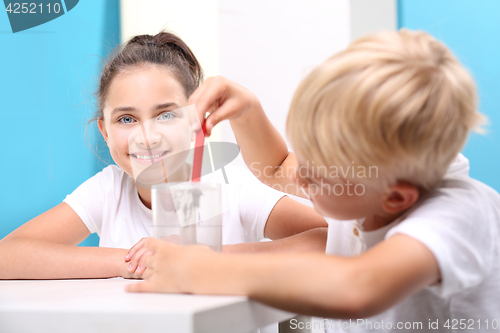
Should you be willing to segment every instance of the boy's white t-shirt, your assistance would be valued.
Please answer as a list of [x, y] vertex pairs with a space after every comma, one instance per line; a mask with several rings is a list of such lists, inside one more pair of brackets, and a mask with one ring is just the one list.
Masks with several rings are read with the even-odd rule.
[[[375, 332], [426, 331], [441, 332], [450, 331], [454, 327], [462, 331], [497, 331], [500, 326], [500, 195], [485, 184], [468, 177], [468, 162], [462, 155], [459, 160], [451, 166], [445, 178], [438, 188], [422, 198], [419, 203], [403, 216], [383, 228], [368, 232], [363, 231], [361, 221], [339, 221], [327, 218], [329, 226], [326, 253], [347, 256], [360, 254], [380, 242], [396, 234], [404, 234], [416, 239], [422, 243], [434, 254], [439, 266], [442, 279], [440, 283], [427, 287], [405, 299], [385, 312], [369, 318], [356, 320], [335, 320], [325, 319], [323, 325], [327, 332]], [[494, 319], [498, 325], [495, 329]]]
[[[76, 212], [91, 233], [97, 233], [101, 239], [98, 246], [129, 249], [143, 237], [153, 237], [152, 211], [144, 205], [140, 199], [132, 178], [116, 165], [110, 165], [83, 183], [63, 200]], [[222, 171], [218, 170], [202, 177], [201, 181], [221, 184], [221, 198], [223, 213], [223, 233], [222, 238], [223, 244], [232, 244], [246, 242], [258, 241], [264, 238], [264, 230], [267, 219], [275, 205], [285, 194], [275, 190], [261, 183], [246, 169], [233, 166], [224, 167], [229, 184], [226, 184]]]

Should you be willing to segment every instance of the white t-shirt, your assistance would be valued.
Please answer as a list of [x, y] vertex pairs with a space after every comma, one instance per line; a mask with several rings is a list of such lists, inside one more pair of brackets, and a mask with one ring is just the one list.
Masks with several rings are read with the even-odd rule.
[[454, 328], [463, 331], [497, 331], [500, 326], [500, 195], [485, 184], [468, 177], [468, 161], [462, 156], [460, 160], [453, 164], [439, 187], [421, 199], [418, 204], [403, 216], [383, 228], [368, 232], [362, 230], [360, 221], [339, 221], [327, 219], [329, 226], [327, 248], [327, 253], [346, 256], [360, 254], [381, 241], [399, 233], [415, 238], [429, 248], [436, 258], [440, 269], [442, 280], [439, 284], [427, 287], [405, 299], [393, 307], [378, 315], [357, 321], [325, 319], [323, 323], [328, 332], [370, 332], [419, 331], [448, 332]]
[[[97, 233], [100, 238], [99, 247], [125, 248], [129, 249], [143, 237], [153, 237], [152, 211], [144, 205], [140, 199], [132, 178], [116, 165], [110, 165], [82, 184], [72, 193], [63, 200], [76, 212], [91, 233]], [[258, 241], [264, 238], [264, 229], [269, 215], [277, 202], [285, 195], [261, 183], [247, 170], [241, 167], [225, 166], [225, 171], [227, 176], [228, 184], [226, 184], [221, 169], [202, 177], [201, 181], [221, 184], [221, 197], [223, 213], [223, 233], [222, 238], [223, 244], [232, 244], [246, 242]]]

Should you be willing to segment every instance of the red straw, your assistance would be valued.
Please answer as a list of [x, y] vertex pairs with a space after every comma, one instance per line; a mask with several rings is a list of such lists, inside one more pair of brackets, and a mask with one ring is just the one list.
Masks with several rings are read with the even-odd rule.
[[192, 182], [199, 182], [201, 177], [201, 173], [203, 158], [204, 143], [205, 139], [206, 129], [205, 122], [203, 122], [201, 130], [198, 131], [196, 135], [193, 164], [192, 175], [192, 179], [191, 177]]

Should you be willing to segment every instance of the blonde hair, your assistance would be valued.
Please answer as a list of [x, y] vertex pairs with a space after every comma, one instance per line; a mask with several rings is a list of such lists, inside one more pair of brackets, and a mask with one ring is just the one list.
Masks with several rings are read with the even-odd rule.
[[402, 180], [426, 189], [432, 189], [441, 180], [450, 164], [463, 147], [471, 129], [479, 130], [479, 126], [485, 119], [477, 110], [477, 97], [475, 85], [472, 78], [447, 47], [425, 32], [402, 30], [398, 32], [386, 32], [364, 37], [354, 42], [345, 50], [333, 56], [314, 70], [303, 80], [294, 94], [287, 122], [287, 133], [300, 158], [326, 166], [378, 167], [379, 178], [364, 181], [387, 186]]

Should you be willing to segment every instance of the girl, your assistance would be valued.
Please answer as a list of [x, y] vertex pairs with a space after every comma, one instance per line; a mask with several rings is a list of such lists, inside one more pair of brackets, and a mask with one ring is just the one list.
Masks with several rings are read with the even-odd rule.
[[[162, 32], [154, 36], [144, 35], [134, 37], [108, 61], [102, 72], [98, 93], [98, 108], [95, 118], [116, 165], [110, 165], [80, 186], [60, 204], [28, 222], [0, 241], [0, 250], [4, 258], [0, 264], [0, 279], [101, 278], [112, 277], [139, 278], [146, 268], [136, 266], [145, 251], [141, 239], [152, 236], [151, 191], [137, 181], [148, 170], [145, 166], [163, 164], [167, 172], [165, 181], [187, 181], [189, 177], [189, 167], [184, 158], [165, 158], [169, 156], [183, 156], [193, 138], [188, 112], [188, 98], [202, 81], [202, 69], [191, 51], [182, 40], [170, 33]], [[294, 237], [271, 244], [259, 243], [224, 247], [224, 251], [302, 249], [325, 250], [326, 230], [305, 230], [326, 226], [324, 219], [315, 213], [313, 209], [302, 205], [257, 181], [248, 171], [226, 167], [229, 186], [223, 187], [223, 206], [229, 207], [229, 215], [224, 216], [223, 243], [230, 244], [259, 240], [264, 237], [277, 239], [299, 234]], [[100, 248], [76, 246], [94, 231], [100, 236]], [[215, 173], [202, 177], [202, 181], [226, 183], [221, 175]], [[137, 243], [129, 255], [128, 249]], [[161, 126], [163, 130], [155, 130], [155, 126]]]

